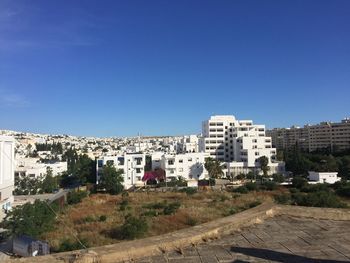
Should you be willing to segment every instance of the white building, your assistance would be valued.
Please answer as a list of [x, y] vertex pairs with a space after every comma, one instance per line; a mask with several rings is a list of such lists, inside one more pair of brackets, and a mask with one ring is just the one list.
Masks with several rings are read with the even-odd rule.
[[0, 222], [4, 216], [4, 212], [10, 209], [14, 199], [12, 193], [14, 189], [14, 169], [15, 165], [14, 156], [14, 138], [5, 136], [0, 136], [0, 204], [1, 208], [0, 215]]
[[103, 177], [103, 166], [107, 165], [107, 163], [111, 163], [118, 170], [123, 170], [123, 176], [124, 180], [123, 184], [126, 189], [128, 189], [134, 185], [139, 186], [144, 185], [142, 178], [144, 174], [145, 160], [145, 154], [141, 153], [124, 153], [123, 155], [113, 156], [103, 156], [97, 160], [97, 166], [96, 179], [97, 185], [100, 181], [102, 175]]
[[67, 171], [67, 162], [44, 163], [40, 163], [38, 158], [20, 158], [16, 161], [15, 176], [25, 177], [36, 178], [41, 178], [45, 176], [49, 167], [52, 171], [52, 176], [57, 176], [66, 171]]
[[181, 177], [188, 181], [189, 180], [195, 180], [208, 178], [208, 173], [204, 166], [205, 162], [205, 158], [209, 156], [208, 154], [204, 153], [189, 153], [179, 154], [157, 153], [153, 153], [152, 156], [152, 170], [157, 168], [161, 168], [165, 171], [167, 180], [176, 179]]
[[208, 153], [211, 157], [226, 163], [230, 173], [245, 173], [249, 171], [256, 170], [260, 165], [257, 159], [263, 156], [268, 158], [270, 168], [269, 173], [280, 172], [284, 172], [284, 164], [276, 161], [276, 149], [271, 147], [271, 138], [265, 135], [265, 126], [253, 124], [252, 120], [236, 120], [234, 116], [228, 115], [220, 115], [212, 117], [202, 123], [202, 137], [200, 144], [200, 150]]
[[188, 136], [183, 136], [177, 144], [177, 153], [187, 153], [198, 152], [199, 150], [199, 141], [197, 135], [190, 135]]
[[310, 183], [324, 183], [333, 184], [336, 182], [341, 180], [341, 178], [337, 177], [338, 173], [339, 172], [319, 172], [309, 171], [308, 180], [309, 178]]

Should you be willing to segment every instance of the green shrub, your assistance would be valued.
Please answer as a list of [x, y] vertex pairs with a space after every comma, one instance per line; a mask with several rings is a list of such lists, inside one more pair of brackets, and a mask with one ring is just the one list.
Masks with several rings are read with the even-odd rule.
[[87, 244], [86, 240], [80, 240], [81, 243], [80, 243], [77, 241], [72, 241], [68, 239], [64, 239], [60, 244], [57, 252], [62, 252], [76, 250], [80, 249], [84, 249], [84, 245], [86, 247], [88, 247], [88, 242]]
[[275, 182], [271, 181], [267, 181], [262, 184], [262, 188], [266, 189], [264, 190], [272, 191], [277, 189], [277, 184]]
[[163, 210], [163, 214], [166, 215], [171, 215], [176, 213], [179, 208], [180, 208], [181, 204], [180, 202], [173, 202], [175, 203], [171, 203], [164, 208]]
[[257, 201], [259, 200], [255, 201], [254, 201], [248, 204], [248, 208], [252, 208], [257, 206], [261, 204], [261, 201]]
[[285, 177], [281, 174], [273, 174], [272, 177], [274, 182], [279, 183], [283, 183], [285, 181]]
[[346, 197], [350, 197], [350, 183], [343, 183], [336, 188], [336, 192], [339, 196]]
[[120, 228], [118, 232], [121, 239], [133, 239], [143, 237], [148, 230], [148, 225], [146, 221], [140, 218], [138, 218], [131, 216], [129, 216], [125, 218], [125, 222]]
[[348, 206], [347, 205], [339, 200], [339, 199], [333, 192], [327, 191], [329, 192], [323, 191], [317, 191], [319, 192], [303, 193], [298, 193], [292, 194], [292, 201], [296, 204], [301, 206], [322, 207], [340, 208], [344, 208]]
[[95, 218], [91, 216], [88, 216], [82, 219], [84, 220], [81, 220], [85, 223], [93, 222], [97, 220]]
[[296, 189], [300, 189], [306, 186], [308, 183], [306, 179], [300, 176], [296, 176], [292, 179], [292, 183], [293, 187], [298, 188]]
[[257, 184], [252, 182], [249, 182], [245, 184], [245, 188], [246, 187], [248, 191], [256, 191], [258, 189]]
[[238, 209], [234, 207], [233, 207], [231, 208], [230, 208], [226, 214], [226, 216], [232, 215], [237, 213], [238, 211]]
[[187, 194], [188, 195], [192, 195], [196, 193], [197, 193], [197, 189], [192, 187], [186, 187], [188, 188], [184, 188], [179, 191], [182, 192], [183, 192]]
[[88, 196], [88, 192], [84, 191], [78, 191], [76, 192], [69, 192], [67, 196], [67, 203], [70, 205], [79, 203], [83, 200], [82, 199]]
[[221, 195], [220, 196], [220, 201], [223, 202], [229, 199], [230, 198], [223, 194]]
[[248, 189], [244, 186], [240, 186], [238, 187], [234, 189], [233, 188], [233, 192], [244, 194], [248, 193]]
[[121, 211], [125, 211], [129, 203], [129, 201], [125, 199], [121, 201], [119, 209]]
[[186, 225], [193, 226], [197, 225], [198, 222], [195, 218], [189, 217], [187, 218], [186, 219], [186, 223], [185, 221]]
[[107, 216], [105, 215], [101, 215], [99, 218], [100, 223], [101, 222], [105, 222], [107, 220]]
[[160, 202], [146, 204], [142, 207], [149, 209], [164, 209], [167, 205], [167, 201], [165, 200], [166, 201]]
[[156, 210], [152, 209], [147, 211], [146, 211], [143, 213], [141, 214], [144, 216], [150, 217], [154, 217], [158, 216], [158, 212]]
[[289, 194], [280, 194], [282, 195], [278, 195], [274, 196], [275, 201], [280, 204], [286, 204], [290, 203], [290, 200], [291, 198]]

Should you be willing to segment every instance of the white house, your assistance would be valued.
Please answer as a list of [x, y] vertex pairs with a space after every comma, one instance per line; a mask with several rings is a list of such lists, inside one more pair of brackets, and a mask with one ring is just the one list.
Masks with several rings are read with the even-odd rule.
[[309, 171], [308, 174], [309, 172], [308, 178], [310, 182], [317, 183], [324, 183], [333, 184], [336, 182], [341, 180], [341, 178], [337, 177], [338, 173], [339, 172], [319, 172]]
[[161, 168], [165, 171], [167, 180], [174, 178], [182, 177], [186, 180], [195, 180], [208, 178], [208, 173], [204, 166], [205, 162], [205, 158], [209, 156], [208, 154], [204, 153], [187, 153], [179, 154], [157, 153], [153, 153], [152, 156], [152, 170], [157, 168]]
[[52, 170], [52, 174], [53, 176], [57, 176], [62, 173], [66, 171], [67, 171], [67, 162], [42, 163], [38, 162], [40, 160], [37, 158], [20, 158], [16, 161], [15, 176], [24, 177], [36, 178], [40, 178], [46, 175], [48, 167]]
[[0, 213], [0, 222], [4, 216], [6, 211], [10, 209], [14, 199], [12, 193], [14, 189], [14, 169], [15, 165], [14, 154], [14, 138], [5, 136], [0, 136], [0, 204], [1, 208]]
[[97, 159], [96, 180], [97, 184], [99, 183], [103, 174], [103, 166], [109, 163], [113, 165], [117, 170], [123, 170], [123, 176], [124, 180], [123, 184], [126, 189], [128, 189], [134, 185], [139, 186], [144, 185], [142, 178], [144, 174], [144, 168], [146, 163], [145, 160], [145, 154], [141, 153], [126, 153], [116, 156], [104, 156]]

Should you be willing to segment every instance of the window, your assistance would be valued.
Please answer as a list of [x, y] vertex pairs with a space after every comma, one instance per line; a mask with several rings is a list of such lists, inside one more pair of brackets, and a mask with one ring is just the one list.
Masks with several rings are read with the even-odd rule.
[[181, 159], [180, 158], [179, 163], [183, 163], [183, 160]]
[[141, 165], [142, 163], [142, 158], [141, 157], [137, 157], [136, 159], [135, 157], [136, 163], [137, 165]]
[[192, 158], [188, 158], [188, 162], [192, 162]]
[[173, 159], [169, 159], [168, 161], [168, 165], [174, 165], [174, 160]]
[[103, 160], [98, 160], [98, 166], [99, 168], [103, 167]]
[[136, 168], [136, 173], [141, 173], [141, 168]]

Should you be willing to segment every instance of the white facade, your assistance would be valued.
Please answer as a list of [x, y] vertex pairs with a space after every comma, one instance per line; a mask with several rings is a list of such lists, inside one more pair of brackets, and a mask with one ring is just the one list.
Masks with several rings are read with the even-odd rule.
[[11, 209], [11, 205], [14, 199], [12, 193], [14, 189], [14, 169], [15, 165], [14, 154], [14, 138], [5, 136], [0, 136], [0, 204], [1, 208], [0, 213], [0, 220], [2, 220], [5, 211]]
[[177, 153], [191, 153], [198, 152], [199, 150], [199, 140], [197, 136], [198, 135], [190, 135], [188, 136], [183, 136], [179, 142], [177, 144]]
[[208, 173], [204, 166], [206, 157], [209, 157], [209, 155], [205, 153], [195, 153], [173, 154], [164, 154], [156, 153], [152, 155], [152, 170], [157, 168], [161, 168], [165, 171], [167, 180], [171, 179], [175, 179], [181, 177], [188, 181], [189, 180], [195, 180], [208, 178]]
[[139, 186], [144, 185], [144, 182], [142, 182], [142, 178], [144, 174], [145, 160], [145, 154], [141, 153], [134, 153], [130, 154], [125, 152], [123, 155], [113, 156], [106, 156], [102, 157], [97, 160], [97, 170], [96, 179], [97, 185], [100, 181], [101, 177], [103, 174], [103, 166], [110, 162], [118, 170], [122, 170], [124, 179], [123, 184], [126, 189], [128, 189], [134, 185]]
[[200, 150], [206, 152], [213, 158], [228, 163], [227, 167], [232, 167], [231, 172], [239, 171], [244, 173], [259, 168], [260, 163], [256, 160], [263, 156], [267, 156], [269, 163], [270, 171], [280, 170], [284, 171], [283, 164], [275, 161], [276, 149], [272, 148], [272, 144], [271, 138], [265, 135], [265, 125], [256, 125], [250, 120], [236, 120], [234, 116], [228, 115], [220, 115], [218, 116], [211, 116], [211, 118], [202, 123], [202, 132], [203, 138], [201, 139]]
[[45, 176], [49, 167], [52, 171], [52, 176], [57, 176], [66, 171], [67, 171], [67, 162], [44, 163], [38, 163], [39, 158], [19, 158], [16, 162], [15, 175], [17, 176], [24, 177], [37, 178], [41, 178]]
[[341, 180], [341, 178], [337, 177], [338, 173], [339, 172], [320, 172], [308, 171], [309, 175], [308, 178], [310, 182], [320, 183], [324, 183], [333, 184], [336, 182]]

